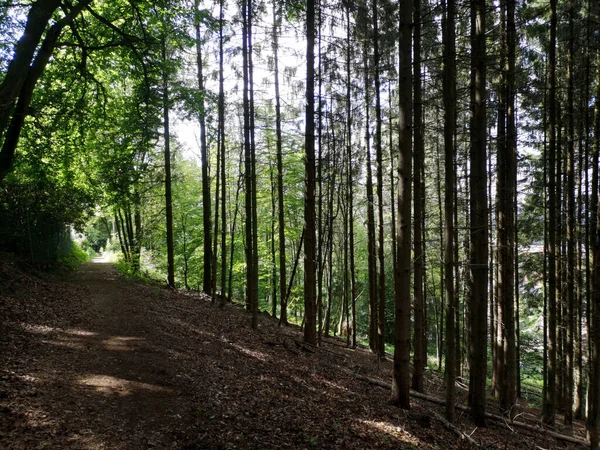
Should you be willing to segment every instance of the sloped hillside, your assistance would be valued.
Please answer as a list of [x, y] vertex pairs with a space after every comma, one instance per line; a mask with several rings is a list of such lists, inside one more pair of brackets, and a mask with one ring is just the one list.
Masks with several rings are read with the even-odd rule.
[[[299, 328], [279, 328], [276, 320], [262, 314], [257, 331], [251, 330], [248, 314], [237, 306], [217, 307], [204, 297], [174, 292], [121, 278], [111, 265], [97, 262], [84, 266], [79, 272], [60, 278], [26, 274], [6, 257], [0, 265], [1, 370], [0, 375], [0, 447], [15, 449], [48, 448], [105, 449], [172, 448], [205, 449], [454, 449], [474, 447], [454, 431], [448, 430], [435, 414], [443, 414], [443, 405], [415, 398], [410, 413], [388, 404], [389, 391], [367, 380], [390, 381], [390, 361], [380, 362], [365, 349], [346, 349], [343, 342], [327, 338], [320, 349], [303, 345]], [[577, 448], [576, 444], [554, 440], [534, 431], [518, 429], [500, 421], [490, 421], [488, 429], [475, 429], [466, 412], [459, 412], [456, 427], [483, 448], [496, 449]], [[426, 388], [429, 396], [443, 398], [442, 375], [429, 371]], [[536, 411], [524, 413], [519, 419], [536, 426]]]

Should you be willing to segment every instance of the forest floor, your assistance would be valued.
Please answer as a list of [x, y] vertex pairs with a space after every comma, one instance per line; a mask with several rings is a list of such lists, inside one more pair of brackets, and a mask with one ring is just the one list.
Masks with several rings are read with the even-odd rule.
[[[380, 362], [366, 349], [347, 349], [342, 341], [327, 338], [319, 349], [301, 346], [302, 332], [296, 327], [278, 328], [277, 321], [261, 313], [258, 330], [251, 330], [249, 313], [232, 304], [220, 309], [204, 297], [176, 292], [120, 277], [113, 266], [98, 259], [67, 275], [30, 274], [20, 271], [14, 261], [0, 255], [0, 449], [133, 449], [164, 448], [215, 449], [464, 449], [474, 446], [446, 428], [434, 413], [443, 415], [443, 406], [413, 398], [410, 413], [390, 405], [388, 389], [357, 379], [358, 375], [389, 382], [391, 375], [391, 362]], [[544, 437], [540, 432], [520, 430], [503, 421], [489, 421], [487, 429], [473, 426], [468, 413], [457, 411], [456, 426], [485, 449], [571, 449], [583, 447]], [[442, 375], [428, 370], [425, 391], [432, 396], [443, 399]], [[539, 426], [539, 411], [525, 408], [519, 419]], [[573, 429], [561, 429], [564, 434], [584, 435], [581, 423]], [[466, 392], [459, 387], [458, 402], [465, 404]], [[489, 410], [497, 413], [497, 405], [490, 404]]]

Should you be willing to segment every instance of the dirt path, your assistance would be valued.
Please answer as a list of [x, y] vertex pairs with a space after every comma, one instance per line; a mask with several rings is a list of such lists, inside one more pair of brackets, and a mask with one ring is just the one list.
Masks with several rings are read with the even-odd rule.
[[[345, 348], [338, 340], [327, 339], [320, 349], [302, 347], [298, 328], [278, 328], [276, 320], [261, 314], [258, 331], [250, 329], [248, 314], [237, 306], [218, 307], [203, 298], [126, 280], [117, 274], [113, 266], [98, 260], [59, 280], [20, 273], [16, 266], [0, 262], [0, 449], [145, 449], [154, 448], [221, 449], [462, 449], [470, 446], [433, 419], [429, 425], [390, 404], [387, 390], [359, 381], [353, 373], [390, 380], [390, 361], [379, 362], [369, 351]], [[489, 448], [532, 449], [539, 445], [549, 448], [574, 448], [533, 435], [518, 434], [497, 423], [475, 431], [468, 416], [460, 415], [456, 425]], [[429, 372], [425, 391], [431, 396], [443, 397], [442, 375]], [[441, 407], [413, 400], [412, 413], [430, 414], [428, 410]], [[461, 390], [459, 402], [464, 402], [467, 394]]]
[[21, 355], [6, 378], [15, 378], [23, 384], [27, 411], [15, 415], [14, 431], [26, 435], [24, 441], [17, 445], [26, 448], [33, 444], [55, 448], [61, 447], [84, 448], [135, 448], [180, 446], [178, 432], [187, 437], [186, 423], [180, 415], [191, 407], [185, 396], [189, 386], [171, 352], [175, 341], [156, 325], [156, 312], [152, 306], [157, 297], [168, 298], [168, 293], [130, 283], [118, 276], [113, 266], [98, 259], [84, 266], [73, 278], [74, 292], [79, 295], [79, 311], [70, 311], [64, 328], [45, 324], [22, 324], [25, 332], [32, 335], [24, 339]]

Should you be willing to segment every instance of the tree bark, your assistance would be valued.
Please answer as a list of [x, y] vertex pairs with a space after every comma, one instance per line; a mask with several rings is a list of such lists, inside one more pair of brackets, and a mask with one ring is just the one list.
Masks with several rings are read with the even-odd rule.
[[556, 7], [556, 0], [550, 0], [550, 43], [548, 63], [549, 88], [548, 99], [548, 130], [549, 140], [547, 160], [548, 166], [548, 254], [548, 294], [547, 317], [547, 361], [546, 382], [544, 391], [543, 412], [543, 419], [546, 424], [551, 425], [555, 424], [556, 404], [557, 397], [556, 392], [556, 352], [557, 342], [556, 329], [557, 325], [556, 318], [557, 313], [556, 296], [556, 289], [557, 285], [556, 276], [556, 172], [555, 166], [556, 142], [556, 30], [557, 26]]
[[[200, 138], [201, 164], [202, 194], [203, 228], [203, 292], [208, 295], [212, 294], [212, 262], [213, 257], [212, 240], [212, 220], [210, 186], [210, 179], [208, 169], [209, 164], [208, 157], [206, 133], [206, 115], [204, 101], [204, 95], [201, 94], [199, 112]], [[200, 21], [198, 19], [195, 24], [196, 39], [197, 73], [198, 89], [204, 94], [203, 60]], [[199, 0], [195, 0], [194, 5], [196, 12], [200, 5]], [[219, 123], [219, 127], [223, 124]]]
[[281, 123], [281, 108], [280, 93], [278, 45], [279, 26], [281, 13], [279, 7], [273, 6], [273, 44], [274, 66], [275, 100], [276, 147], [277, 169], [277, 187], [278, 221], [279, 253], [279, 272], [280, 294], [280, 325], [287, 325], [287, 304], [285, 304], [286, 276], [286, 253], [285, 230], [285, 213], [283, 179], [282, 136]]
[[380, 74], [379, 33], [378, 3], [377, 0], [372, 0], [373, 38], [373, 62], [375, 90], [375, 113], [376, 117], [375, 140], [376, 153], [377, 177], [378, 217], [378, 240], [377, 289], [378, 305], [377, 328], [377, 353], [380, 358], [385, 358], [385, 345], [384, 341], [385, 333], [385, 310], [386, 302], [385, 279], [385, 267], [384, 260], [385, 256], [384, 239], [383, 191], [383, 174], [382, 127], [381, 98], [380, 87], [381, 87]]
[[306, 6], [307, 43], [306, 90], [305, 139], [305, 194], [304, 205], [305, 237], [304, 280], [305, 321], [304, 334], [304, 341], [310, 344], [316, 344], [316, 243], [315, 216], [315, 145], [314, 114], [315, 110], [314, 103], [314, 81], [315, 77], [314, 60], [315, 32], [315, 0], [308, 0]]
[[470, 182], [470, 231], [470, 265], [472, 283], [470, 293], [470, 323], [469, 364], [471, 373], [469, 387], [469, 403], [472, 409], [474, 422], [478, 426], [485, 426], [486, 377], [487, 361], [487, 295], [488, 267], [488, 227], [486, 154], [487, 134], [486, 111], [486, 68], [485, 64], [486, 54], [486, 7], [485, 0], [471, 0], [471, 113]]
[[406, 0], [400, 3], [399, 54], [400, 58], [399, 77], [399, 147], [398, 170], [398, 191], [397, 195], [398, 209], [398, 215], [396, 228], [397, 238], [397, 252], [398, 264], [394, 279], [395, 285], [395, 343], [393, 367], [392, 394], [392, 402], [404, 409], [410, 409], [410, 399], [409, 395], [410, 381], [409, 367], [410, 353], [411, 260], [411, 246], [412, 142], [412, 59], [411, 52], [412, 44], [413, 10], [412, 0]]
[[456, 183], [456, 152], [454, 138], [456, 123], [456, 106], [455, 101], [456, 93], [455, 8], [454, 0], [446, 0], [445, 5], [443, 29], [444, 55], [443, 77], [444, 103], [444, 153], [445, 157], [444, 200], [444, 215], [445, 219], [444, 236], [444, 265], [445, 303], [446, 331], [445, 338], [446, 344], [444, 377], [446, 393], [446, 405], [445, 416], [448, 421], [453, 422], [454, 418], [455, 389], [456, 371], [455, 309], [457, 305], [454, 280], [455, 234], [455, 224], [454, 219]]
[[162, 62], [163, 66], [162, 75], [163, 129], [164, 149], [165, 187], [165, 207], [166, 229], [167, 253], [167, 283], [170, 288], [175, 289], [174, 266], [173, 218], [172, 201], [171, 162], [170, 139], [170, 134], [169, 111], [170, 107], [169, 92], [169, 77], [165, 66], [167, 62], [166, 36], [162, 36]]
[[414, 225], [414, 321], [415, 325], [414, 334], [414, 369], [412, 381], [412, 388], [420, 393], [424, 390], [424, 370], [427, 364], [426, 328], [425, 313], [425, 301], [423, 283], [424, 259], [423, 239], [424, 219], [424, 188], [422, 175], [424, 159], [423, 119], [421, 57], [421, 0], [414, 0], [414, 40], [413, 44], [414, 64], [414, 186], [414, 214], [415, 218]]

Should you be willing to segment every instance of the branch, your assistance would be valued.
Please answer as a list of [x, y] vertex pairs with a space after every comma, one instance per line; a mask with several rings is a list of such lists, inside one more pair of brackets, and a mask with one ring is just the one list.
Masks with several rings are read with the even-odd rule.
[[25, 118], [27, 114], [35, 86], [43, 73], [53, 53], [58, 39], [64, 27], [70, 23], [92, 0], [81, 0], [77, 5], [72, 8], [62, 19], [52, 25], [46, 34], [39, 50], [34, 59], [20, 90], [16, 107], [9, 124], [6, 133], [0, 152], [0, 183], [10, 170]]

